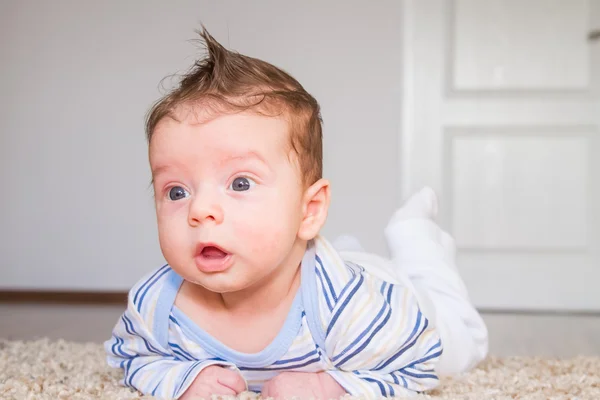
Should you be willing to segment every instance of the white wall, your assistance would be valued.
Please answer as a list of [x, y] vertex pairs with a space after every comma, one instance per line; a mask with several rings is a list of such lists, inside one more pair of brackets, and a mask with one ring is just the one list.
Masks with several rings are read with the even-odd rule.
[[397, 151], [401, 73], [400, 2], [394, 1], [191, 1], [134, 1], [3, 0], [0, 4], [0, 288], [126, 289], [144, 272], [163, 263], [157, 241], [143, 128], [144, 114], [159, 94], [158, 83], [163, 77], [191, 66], [196, 52], [194, 31], [202, 21], [218, 40], [239, 52], [268, 60], [292, 73], [321, 103], [324, 117], [325, 173], [333, 185], [333, 201], [325, 235], [354, 232], [368, 249], [385, 253], [382, 230], [399, 199]]

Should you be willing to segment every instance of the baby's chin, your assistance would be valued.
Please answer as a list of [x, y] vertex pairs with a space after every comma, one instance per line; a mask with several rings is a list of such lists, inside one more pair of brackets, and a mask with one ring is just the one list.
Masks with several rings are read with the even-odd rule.
[[235, 278], [228, 274], [212, 274], [214, 275], [196, 276], [185, 277], [188, 282], [201, 287], [213, 293], [223, 294], [239, 292], [250, 287], [252, 283], [239, 280], [239, 275]]

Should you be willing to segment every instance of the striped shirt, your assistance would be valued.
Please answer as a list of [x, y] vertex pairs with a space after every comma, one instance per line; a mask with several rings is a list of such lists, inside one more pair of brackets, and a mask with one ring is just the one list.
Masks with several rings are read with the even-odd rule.
[[108, 365], [123, 369], [124, 377], [121, 383], [160, 398], [177, 398], [183, 394], [204, 367], [218, 365], [239, 371], [251, 391], [260, 392], [264, 383], [283, 371], [327, 372], [350, 394], [370, 398], [416, 394], [437, 387], [439, 380], [434, 370], [442, 352], [440, 337], [430, 322], [422, 313], [412, 292], [401, 285], [388, 282], [372, 275], [361, 266], [344, 261], [330, 243], [318, 236], [308, 247], [301, 264], [301, 284], [282, 328], [274, 340], [259, 353], [241, 353], [226, 346], [204, 331], [173, 304], [182, 279], [168, 264], [144, 276], [130, 291], [127, 308], [115, 326], [111, 339], [105, 342]]

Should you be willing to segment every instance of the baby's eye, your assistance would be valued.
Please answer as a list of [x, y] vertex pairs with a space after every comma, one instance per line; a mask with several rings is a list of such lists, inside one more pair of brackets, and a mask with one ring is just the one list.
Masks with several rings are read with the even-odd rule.
[[245, 177], [238, 177], [233, 180], [233, 181], [231, 185], [231, 189], [235, 191], [246, 191], [248, 190], [255, 185], [255, 183], [252, 179]]
[[189, 192], [188, 192], [183, 188], [180, 186], [175, 186], [170, 189], [168, 195], [169, 199], [174, 201], [179, 200], [185, 198], [189, 196]]

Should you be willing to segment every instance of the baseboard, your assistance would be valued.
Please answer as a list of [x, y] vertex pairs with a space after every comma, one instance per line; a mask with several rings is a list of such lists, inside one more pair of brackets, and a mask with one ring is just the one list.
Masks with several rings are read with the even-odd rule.
[[563, 316], [600, 317], [600, 311], [596, 310], [589, 310], [569, 309], [563, 310], [541, 309], [501, 309], [481, 308], [476, 309], [480, 314], [489, 315], [512, 315], [535, 316]]
[[0, 303], [10, 303], [14, 304], [27, 303], [70, 304], [127, 304], [127, 292], [103, 292], [81, 291], [44, 291], [22, 290], [0, 290]]

